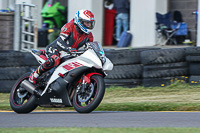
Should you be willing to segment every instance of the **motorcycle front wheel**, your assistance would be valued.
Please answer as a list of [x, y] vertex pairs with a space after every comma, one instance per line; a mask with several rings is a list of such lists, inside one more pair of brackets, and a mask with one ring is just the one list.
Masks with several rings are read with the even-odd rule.
[[31, 73], [27, 73], [23, 75], [17, 80], [17, 81], [14, 85], [10, 93], [10, 105], [13, 110], [17, 113], [28, 113], [32, 111], [38, 106], [37, 103], [37, 98], [33, 95], [20, 86], [21, 82], [25, 80], [26, 79], [27, 81]]
[[79, 90], [81, 86], [79, 86], [80, 84], [79, 82], [76, 87], [76, 91], [73, 97], [73, 105], [76, 111], [80, 113], [89, 113], [96, 109], [101, 102], [104, 96], [105, 90], [105, 83], [103, 77], [99, 75], [92, 75], [90, 79], [91, 81], [89, 85], [86, 88], [84, 93], [81, 93], [77, 90]]

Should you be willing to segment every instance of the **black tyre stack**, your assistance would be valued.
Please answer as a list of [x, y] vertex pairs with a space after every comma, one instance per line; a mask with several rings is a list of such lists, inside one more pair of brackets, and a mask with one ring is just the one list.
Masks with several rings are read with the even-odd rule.
[[39, 65], [36, 60], [35, 60], [33, 56], [32, 58], [30, 53], [16, 51], [6, 50], [7, 51], [3, 50], [5, 51], [0, 51], [0, 92], [7, 93], [8, 91], [9, 93], [17, 79], [22, 75], [27, 72], [30, 72], [31, 70], [31, 68], [35, 68]]
[[143, 73], [143, 78], [142, 83], [144, 87], [157, 86], [164, 86], [169, 85], [175, 81], [173, 80], [180, 80], [186, 82], [187, 82], [188, 78], [188, 73], [189, 75], [188, 68], [188, 64], [185, 60], [185, 49], [183, 48], [172, 48], [174, 49], [169, 49], [153, 50], [145, 51], [141, 52], [141, 62], [144, 66]]
[[[113, 70], [108, 72], [108, 75], [105, 80], [107, 86], [108, 85], [112, 85], [123, 86], [132, 87], [137, 85], [141, 85], [142, 81], [142, 77], [143, 65], [141, 64], [140, 57], [140, 52], [146, 50], [148, 50], [148, 48], [138, 48], [136, 49], [122, 49], [118, 50], [112, 49], [105, 49], [105, 53], [106, 55], [111, 61], [114, 65]], [[156, 49], [160, 49], [158, 48], [153, 48]]]
[[189, 62], [189, 75], [190, 73], [189, 79], [189, 83], [192, 85], [200, 84], [200, 47], [189, 47], [191, 48], [187, 48], [186, 51], [186, 61]]
[[[114, 65], [113, 70], [108, 72], [108, 76], [106, 76], [105, 80], [106, 86], [122, 86], [133, 87], [139, 85], [143, 85], [144, 87], [155, 86], [164, 86], [172, 84], [176, 80], [184, 82], [188, 82], [188, 76], [190, 76], [189, 79], [190, 84], [200, 84], [200, 47], [190, 47], [188, 48], [175, 48], [171, 49], [149, 48], [145, 48], [123, 49], [104, 49], [107, 57], [111, 60]], [[34, 69], [39, 66], [39, 64], [30, 52], [23, 52], [7, 50], [0, 50], [0, 92], [9, 92], [16, 81], [21, 75]]]

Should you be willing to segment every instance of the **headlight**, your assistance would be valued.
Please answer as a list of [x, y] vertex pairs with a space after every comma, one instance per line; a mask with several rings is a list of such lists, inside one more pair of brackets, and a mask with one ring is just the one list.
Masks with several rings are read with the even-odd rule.
[[106, 61], [106, 58], [103, 56], [100, 57], [100, 58], [102, 62], [103, 65]]

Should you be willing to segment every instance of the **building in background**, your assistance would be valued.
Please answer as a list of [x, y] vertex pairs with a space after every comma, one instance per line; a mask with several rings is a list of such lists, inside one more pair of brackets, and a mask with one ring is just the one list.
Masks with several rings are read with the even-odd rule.
[[[154, 46], [156, 43], [156, 18], [155, 13], [158, 12], [164, 14], [170, 11], [172, 12], [176, 10], [181, 11], [183, 19], [188, 25], [188, 30], [190, 34], [190, 39], [198, 42], [199, 39], [197, 37], [197, 25], [196, 16], [191, 13], [198, 9], [198, 5], [200, 2], [200, 0], [147, 0], [130, 0], [130, 33], [132, 33], [133, 37], [131, 45], [133, 47], [139, 47]], [[96, 24], [93, 32], [95, 41], [100, 41], [103, 45], [104, 31], [104, 0], [56, 0], [63, 5], [67, 7], [67, 14], [66, 18], [68, 21], [72, 19], [77, 11], [81, 9], [87, 9], [92, 10], [95, 15], [96, 20]], [[7, 7], [13, 8], [15, 7], [14, 3], [18, 4], [24, 2], [29, 2], [36, 5], [36, 7], [33, 12], [34, 19], [36, 20], [39, 29], [42, 27], [42, 22], [41, 11], [44, 4], [47, 0], [0, 0], [0, 9], [4, 9]], [[199, 43], [196, 45], [200, 45]]]

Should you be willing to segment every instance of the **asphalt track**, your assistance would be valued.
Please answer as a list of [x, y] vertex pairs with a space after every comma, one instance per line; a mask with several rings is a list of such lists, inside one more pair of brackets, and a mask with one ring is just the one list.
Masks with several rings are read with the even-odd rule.
[[200, 112], [131, 112], [127, 111], [121, 112], [115, 112], [111, 111], [105, 112], [93, 112], [89, 114], [80, 114], [76, 112], [58, 112], [60, 111], [51, 112], [45, 111], [47, 112], [34, 112], [27, 114], [17, 114], [13, 112], [0, 112], [0, 128], [26, 127], [200, 127]]

